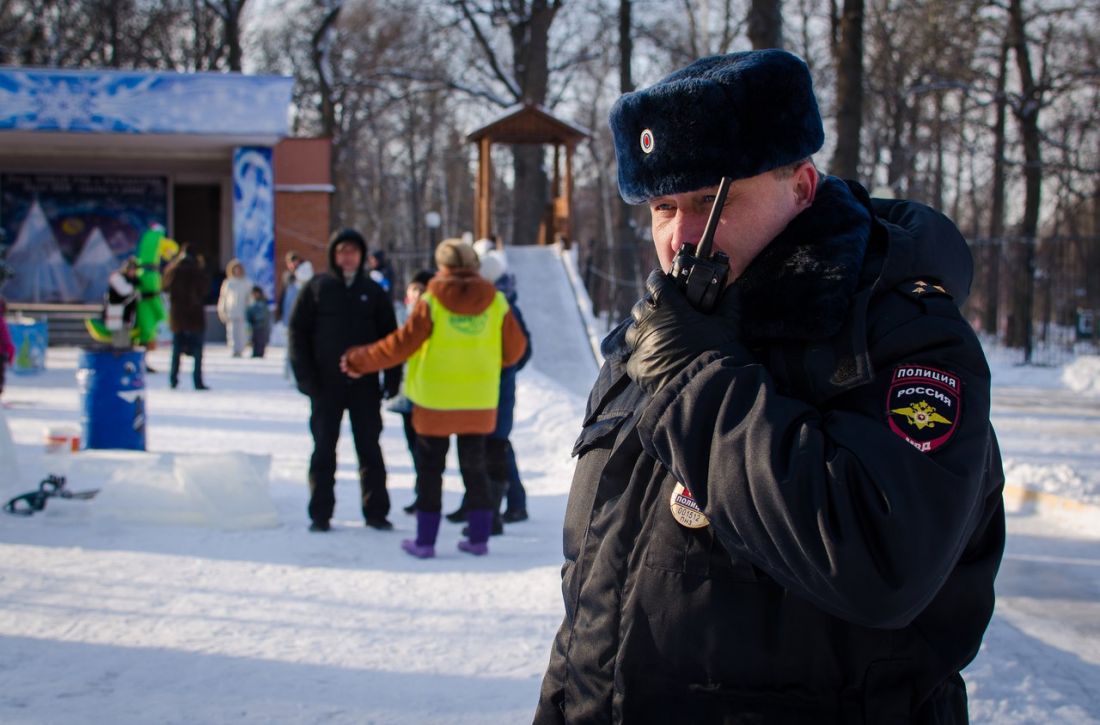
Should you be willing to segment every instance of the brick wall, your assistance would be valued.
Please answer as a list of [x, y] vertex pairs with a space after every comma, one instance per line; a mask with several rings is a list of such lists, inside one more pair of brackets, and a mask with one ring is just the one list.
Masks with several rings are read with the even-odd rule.
[[294, 251], [312, 262], [315, 270], [320, 271], [327, 269], [327, 240], [330, 233], [329, 220], [331, 195], [326, 192], [276, 192], [275, 207], [275, 249], [278, 295], [282, 295], [282, 276], [285, 269], [284, 258], [287, 252]]

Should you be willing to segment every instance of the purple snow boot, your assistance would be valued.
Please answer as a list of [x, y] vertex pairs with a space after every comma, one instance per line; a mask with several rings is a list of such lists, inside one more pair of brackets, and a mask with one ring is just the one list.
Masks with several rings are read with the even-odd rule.
[[460, 540], [457, 549], [477, 556], [488, 555], [488, 541], [492, 524], [493, 512], [489, 509], [477, 509], [468, 512], [468, 528], [469, 536], [468, 540]]
[[417, 511], [417, 538], [403, 540], [401, 544], [403, 550], [415, 557], [423, 559], [434, 557], [435, 553], [434, 547], [441, 519], [441, 513]]

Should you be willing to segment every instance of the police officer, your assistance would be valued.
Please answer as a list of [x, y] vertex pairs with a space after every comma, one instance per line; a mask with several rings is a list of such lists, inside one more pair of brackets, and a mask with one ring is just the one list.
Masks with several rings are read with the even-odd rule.
[[[807, 65], [789, 53], [771, 49], [704, 58], [643, 90], [622, 96], [611, 112], [621, 194], [628, 202], [648, 204], [661, 268], [647, 279], [647, 294], [602, 344], [606, 362], [592, 391], [575, 452], [578, 460], [565, 519], [563, 586], [566, 616], [553, 645], [535, 722], [833, 723], [966, 722], [968, 700], [960, 671], [976, 655], [994, 605], [993, 583], [1004, 544], [1003, 474], [990, 419], [990, 375], [980, 344], [957, 309], [967, 294], [972, 269], [965, 242], [948, 219], [919, 203], [871, 200], [860, 185], [820, 174], [810, 157], [823, 145], [823, 129]], [[668, 273], [683, 245], [700, 241], [723, 177], [732, 181], [713, 235], [714, 248], [728, 256], [728, 285], [709, 314], [695, 308]]]

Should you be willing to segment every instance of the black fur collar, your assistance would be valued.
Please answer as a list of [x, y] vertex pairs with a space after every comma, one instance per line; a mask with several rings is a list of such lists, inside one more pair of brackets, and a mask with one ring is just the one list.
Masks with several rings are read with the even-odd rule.
[[829, 176], [821, 183], [812, 206], [797, 217], [756, 258], [734, 284], [741, 296], [743, 333], [747, 339], [825, 339], [837, 333], [845, 321], [852, 296], [856, 290], [871, 228], [870, 209], [843, 180]]

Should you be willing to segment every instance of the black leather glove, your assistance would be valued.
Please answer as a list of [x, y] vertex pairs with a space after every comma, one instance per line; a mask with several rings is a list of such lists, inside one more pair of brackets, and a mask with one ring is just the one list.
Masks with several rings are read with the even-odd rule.
[[739, 349], [739, 305], [736, 290], [728, 288], [723, 295], [714, 314], [701, 314], [690, 305], [671, 277], [659, 269], [651, 272], [646, 282], [647, 293], [632, 309], [633, 321], [626, 333], [625, 340], [631, 351], [626, 367], [627, 374], [647, 393], [653, 395], [701, 354], [714, 350], [728, 350], [732, 353]]

